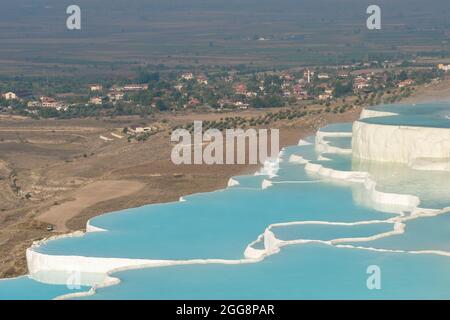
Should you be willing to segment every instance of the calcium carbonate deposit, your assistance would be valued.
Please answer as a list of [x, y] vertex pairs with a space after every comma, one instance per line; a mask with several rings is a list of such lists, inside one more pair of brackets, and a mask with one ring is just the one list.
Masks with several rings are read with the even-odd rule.
[[[285, 148], [276, 160], [268, 163], [256, 175], [233, 177], [225, 190], [183, 197], [179, 202], [146, 206], [103, 215], [89, 222], [86, 235], [78, 233], [37, 243], [26, 251], [30, 276], [0, 281], [0, 299], [56, 299], [352, 299], [385, 299], [450, 298], [450, 119], [450, 103], [414, 105], [393, 105], [367, 109], [354, 124], [338, 124], [325, 127], [314, 136], [300, 141], [297, 146]], [[380, 272], [380, 287], [371, 287], [368, 282], [372, 269]]]

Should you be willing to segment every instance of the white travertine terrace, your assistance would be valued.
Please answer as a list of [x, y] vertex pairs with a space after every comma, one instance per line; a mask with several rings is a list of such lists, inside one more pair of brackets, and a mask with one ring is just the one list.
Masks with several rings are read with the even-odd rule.
[[232, 178], [230, 178], [227, 185], [229, 187], [238, 186], [240, 185], [239, 181], [236, 180]]
[[293, 154], [295, 155], [291, 155], [288, 161], [289, 161], [289, 163], [306, 164], [309, 162], [302, 157], [302, 156], [297, 155]]
[[325, 143], [327, 142], [323, 140], [327, 137], [352, 137], [352, 132], [331, 132], [323, 131], [319, 130], [316, 134], [315, 144]]
[[94, 232], [106, 232], [107, 230], [94, 226], [91, 224], [91, 220], [90, 219], [87, 223], [86, 227], [86, 231], [87, 233]]
[[331, 132], [319, 130], [316, 134], [315, 141], [315, 146], [316, 152], [321, 153], [347, 154], [352, 154], [352, 149], [345, 149], [332, 146], [330, 144], [326, 139], [327, 137], [340, 138], [348, 138], [352, 137], [352, 132]]
[[298, 146], [303, 146], [312, 145], [311, 143], [305, 140], [301, 139], [300, 139], [298, 143]]
[[168, 261], [137, 259], [107, 258], [74, 256], [69, 256], [47, 255], [34, 250], [32, 248], [27, 250], [26, 256], [27, 256], [28, 267], [30, 275], [32, 275], [44, 272], [59, 271], [75, 271], [82, 274], [87, 273], [92, 273], [105, 274], [112, 269], [127, 267], [133, 267], [144, 266], [150, 264], [161, 266], [168, 265]]
[[352, 154], [352, 150], [350, 149], [345, 149], [332, 146], [326, 140], [322, 139], [323, 140], [318, 140], [317, 139], [315, 148], [317, 153], [331, 153], [344, 155], [348, 155]]
[[266, 159], [264, 162], [263, 168], [258, 172], [255, 173], [255, 175], [266, 175], [272, 178], [276, 176], [280, 167], [281, 158], [285, 151], [283, 148], [279, 153], [278, 158], [274, 159]]
[[368, 123], [360, 121], [356, 121], [353, 126], [353, 136], [352, 145], [354, 157], [367, 160], [398, 163], [411, 164], [418, 159], [424, 158], [435, 159], [450, 159], [450, 129], [446, 128], [442, 128], [384, 125]]
[[427, 159], [417, 159], [417, 160], [410, 164], [409, 166], [413, 169], [417, 170], [432, 171], [450, 171], [450, 161], [449, 161], [445, 159], [443, 160], [441, 159], [437, 161], [434, 158], [433, 160]]
[[[357, 183], [362, 184], [363, 188], [353, 188], [352, 191], [355, 202], [360, 204], [364, 204], [369, 207], [375, 208], [382, 212], [401, 214], [406, 211], [413, 212], [417, 210], [420, 204], [420, 200], [417, 196], [405, 194], [387, 193], [378, 191], [376, 188], [376, 182], [371, 179], [369, 172], [347, 171], [342, 171], [324, 167], [323, 165], [312, 163], [308, 163], [305, 167], [306, 171], [313, 174], [317, 174], [322, 177], [328, 179], [339, 180], [344, 182]], [[420, 209], [423, 211], [426, 209]]]
[[380, 117], [393, 116], [397, 115], [396, 113], [383, 111], [376, 110], [370, 109], [363, 109], [363, 110], [360, 116], [360, 119], [372, 118], [376, 117]]

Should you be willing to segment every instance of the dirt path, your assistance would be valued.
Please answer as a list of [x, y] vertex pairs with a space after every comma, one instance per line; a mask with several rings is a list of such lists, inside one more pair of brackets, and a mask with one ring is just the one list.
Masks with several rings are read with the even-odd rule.
[[75, 200], [66, 202], [60, 205], [54, 206], [47, 211], [41, 214], [37, 218], [37, 220], [54, 225], [54, 232], [66, 232], [69, 230], [66, 225], [67, 221], [76, 216], [83, 210], [91, 206], [101, 202], [134, 194], [143, 188], [146, 184], [136, 181], [131, 181], [127, 180], [123, 181], [109, 180], [93, 182], [92, 183], [74, 193], [73, 196]]

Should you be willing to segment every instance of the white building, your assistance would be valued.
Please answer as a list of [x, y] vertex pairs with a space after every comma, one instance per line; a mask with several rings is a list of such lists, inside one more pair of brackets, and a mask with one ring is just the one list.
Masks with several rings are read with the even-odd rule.
[[442, 70], [446, 72], [450, 70], [450, 65], [439, 64], [438, 67], [438, 69]]
[[98, 92], [103, 90], [103, 86], [101, 85], [91, 85], [90, 87], [90, 91], [93, 92]]
[[148, 90], [148, 84], [128, 84], [129, 85], [125, 85], [123, 88], [124, 91], [139, 91]]
[[48, 108], [60, 109], [63, 106], [62, 103], [53, 98], [44, 96], [42, 96], [40, 97], [41, 107]]
[[110, 101], [114, 102], [116, 101], [120, 101], [124, 99], [124, 93], [117, 91], [112, 91], [108, 93], [107, 96], [108, 97]]
[[193, 80], [194, 78], [194, 77], [193, 73], [185, 73], [181, 75], [181, 78], [185, 80]]
[[151, 127], [143, 127], [131, 126], [131, 128], [129, 128], [129, 131], [133, 133], [143, 133], [150, 132], [154, 129]]
[[15, 93], [11, 92], [8, 92], [2, 95], [4, 99], [5, 98], [7, 100], [15, 100], [17, 99], [17, 95]]
[[198, 75], [197, 78], [197, 82], [200, 84], [204, 85], [208, 85], [209, 81], [208, 83], [208, 78], [204, 75]]
[[325, 94], [321, 94], [318, 96], [319, 100], [330, 100], [334, 97], [332, 95], [328, 93], [323, 93]]
[[328, 79], [331, 77], [326, 73], [320, 73], [319, 75], [318, 73], [318, 78], [321, 79]]
[[89, 104], [97, 105], [101, 105], [103, 101], [104, 100], [100, 97], [92, 97], [89, 102], [91, 103]]

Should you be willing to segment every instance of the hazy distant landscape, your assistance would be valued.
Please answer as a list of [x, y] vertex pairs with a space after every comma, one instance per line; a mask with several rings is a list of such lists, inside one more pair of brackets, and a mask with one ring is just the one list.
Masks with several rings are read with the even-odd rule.
[[341, 1], [327, 0], [255, 0], [243, 1], [193, 0], [188, 2], [180, 0], [133, 0], [125, 1], [113, 0], [75, 1], [82, 9], [82, 31], [70, 31], [66, 29], [66, 8], [74, 1], [46, 0], [20, 0], [2, 4], [2, 18], [0, 22], [0, 70], [3, 74], [20, 75], [56, 76], [63, 74], [104, 74], [128, 72], [133, 66], [145, 63], [153, 65], [164, 64], [170, 66], [225, 64], [230, 65], [246, 64], [280, 66], [290, 66], [302, 64], [331, 64], [346, 63], [362, 59], [383, 59], [422, 56], [443, 58], [450, 53], [449, 41], [450, 31], [450, 2], [445, 0], [422, 1], [416, 0], [405, 3], [397, 0], [375, 1], [382, 9], [382, 31], [369, 31], [366, 27], [366, 9], [374, 1], [346, 0]]

